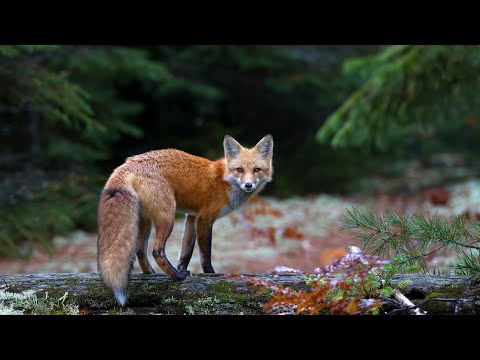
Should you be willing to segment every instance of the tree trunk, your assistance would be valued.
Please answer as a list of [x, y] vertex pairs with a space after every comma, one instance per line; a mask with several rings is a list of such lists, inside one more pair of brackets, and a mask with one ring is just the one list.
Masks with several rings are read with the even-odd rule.
[[[126, 310], [119, 308], [111, 292], [102, 283], [98, 274], [78, 273], [80, 274], [42, 274], [0, 275], [0, 314], [3, 309], [22, 311], [23, 305], [23, 313], [64, 313], [66, 309], [76, 308], [82, 314], [124, 313], [151, 314], [263, 314], [263, 306], [271, 296], [271, 291], [252, 287], [245, 280], [218, 274], [200, 274], [189, 277], [184, 282], [173, 282], [163, 274], [147, 275], [133, 273], [130, 284], [130, 294]], [[473, 277], [447, 276], [415, 275], [395, 275], [391, 282], [394, 286], [405, 280], [411, 280], [400, 291], [416, 304], [430, 298], [471, 298], [480, 295], [480, 279]], [[304, 277], [300, 275], [258, 275], [251, 275], [256, 279], [267, 280], [278, 285], [290, 286], [296, 289], [305, 289]], [[429, 314], [454, 314], [456, 302], [430, 301], [420, 307]], [[480, 313], [480, 301], [461, 301], [459, 312], [463, 314]], [[35, 302], [25, 300], [32, 292], [37, 296]]]

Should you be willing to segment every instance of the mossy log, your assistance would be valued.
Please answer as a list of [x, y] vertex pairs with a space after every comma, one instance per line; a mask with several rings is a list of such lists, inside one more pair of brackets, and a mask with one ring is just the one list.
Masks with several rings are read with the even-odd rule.
[[[76, 274], [22, 274], [16, 275], [0, 274], [1, 301], [8, 300], [8, 295], [30, 293], [34, 293], [38, 299], [45, 298], [46, 294], [49, 299], [63, 299], [61, 303], [77, 307], [82, 314], [126, 313], [145, 314], [264, 314], [263, 307], [272, 295], [271, 291], [252, 287], [245, 280], [219, 274], [200, 274], [194, 275], [181, 282], [174, 282], [162, 274], [149, 275], [133, 274], [130, 283], [130, 296], [126, 309], [120, 309], [110, 291], [103, 285], [98, 274], [80, 273]], [[431, 298], [469, 298], [480, 295], [480, 279], [472, 277], [416, 275], [398, 275], [393, 278], [392, 286], [404, 280], [411, 280], [401, 291], [415, 303]], [[257, 275], [251, 275], [256, 279], [267, 280], [278, 285], [288, 286], [297, 289], [306, 289], [303, 275]], [[422, 308], [430, 314], [454, 314], [456, 302], [432, 302], [424, 303]], [[460, 314], [480, 314], [480, 302], [467, 302], [461, 303]]]

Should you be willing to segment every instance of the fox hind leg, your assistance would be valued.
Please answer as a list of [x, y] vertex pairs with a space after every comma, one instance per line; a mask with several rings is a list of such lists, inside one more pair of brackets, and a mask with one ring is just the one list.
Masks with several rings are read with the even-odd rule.
[[152, 222], [147, 216], [143, 215], [142, 216], [140, 221], [140, 225], [137, 251], [136, 253], [140, 267], [143, 273], [148, 274], [154, 274], [155, 272], [149, 261], [147, 256], [148, 252], [148, 242], [151, 230]]
[[156, 231], [156, 238], [154, 246], [153, 256], [155, 260], [159, 266], [164, 272], [167, 275], [171, 278], [176, 281], [184, 280], [186, 278], [187, 274], [183, 272], [179, 272], [170, 262], [167, 257], [165, 252], [165, 248], [166, 242], [172, 231], [174, 223], [174, 214], [163, 213], [163, 217], [160, 212], [157, 219], [154, 220]]
[[195, 224], [195, 216], [193, 215], [187, 214], [185, 220], [183, 237], [181, 251], [178, 263], [177, 268], [181, 273], [185, 273], [186, 275], [190, 275], [190, 273], [187, 269], [192, 256], [196, 239]]
[[165, 179], [160, 178], [156, 179], [142, 178], [142, 181], [138, 183], [137, 191], [142, 205], [142, 210], [153, 222], [155, 227], [156, 233], [155, 241], [152, 254], [156, 262], [165, 274], [175, 281], [183, 280], [186, 278], [186, 274], [181, 273], [171, 264], [166, 255], [165, 250], [166, 243], [173, 229], [176, 204], [173, 190]]

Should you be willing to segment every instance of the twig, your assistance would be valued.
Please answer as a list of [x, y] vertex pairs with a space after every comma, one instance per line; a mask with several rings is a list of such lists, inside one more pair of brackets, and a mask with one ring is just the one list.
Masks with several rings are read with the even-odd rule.
[[380, 295], [379, 298], [392, 304], [400, 308], [403, 308], [404, 306], [402, 304], [395, 300], [382, 295]]
[[416, 305], [412, 302], [406, 297], [398, 290], [394, 288], [393, 293], [394, 297], [401, 303], [407, 306], [409, 311], [409, 312], [415, 315], [425, 315], [427, 311], [423, 311], [417, 307], [419, 306], [417, 305]]
[[398, 312], [405, 312], [411, 308], [409, 307], [402, 306], [401, 308], [395, 309], [389, 312], [385, 313], [385, 315], [391, 315]]

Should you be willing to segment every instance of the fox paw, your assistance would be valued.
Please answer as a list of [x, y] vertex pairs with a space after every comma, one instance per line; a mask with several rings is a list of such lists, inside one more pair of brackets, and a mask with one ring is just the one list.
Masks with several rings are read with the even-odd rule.
[[190, 271], [182, 269], [183, 270], [178, 270], [175, 276], [175, 277], [171, 278], [175, 281], [181, 281], [185, 280], [189, 275], [190, 277]]
[[203, 270], [204, 273], [215, 273], [215, 272], [212, 266], [207, 266], [209, 267], [204, 267]]
[[191, 272], [190, 271], [185, 269], [180, 269], [182, 270], [178, 270], [181, 275], [187, 277], [191, 275]]
[[155, 274], [156, 272], [153, 268], [151, 265], [147, 271], [142, 271], [143, 274]]

